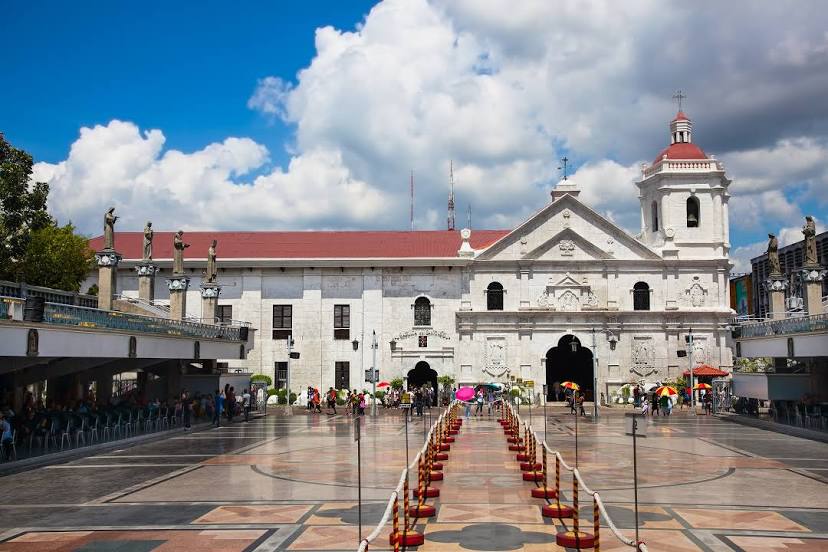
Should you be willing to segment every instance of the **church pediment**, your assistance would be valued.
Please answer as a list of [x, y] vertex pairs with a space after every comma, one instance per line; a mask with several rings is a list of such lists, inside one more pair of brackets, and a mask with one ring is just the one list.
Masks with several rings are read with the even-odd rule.
[[539, 260], [579, 260], [585, 257], [596, 259], [613, 259], [613, 254], [601, 249], [570, 228], [566, 228], [522, 257], [526, 259]]
[[478, 255], [477, 260], [539, 260], [572, 261], [617, 259], [634, 260], [661, 260], [659, 255], [618, 226], [597, 213], [570, 195], [565, 195], [539, 211], [515, 229]]

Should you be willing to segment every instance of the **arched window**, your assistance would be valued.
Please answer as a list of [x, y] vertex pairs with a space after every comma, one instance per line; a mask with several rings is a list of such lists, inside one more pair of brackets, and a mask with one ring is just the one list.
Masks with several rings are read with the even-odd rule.
[[487, 294], [487, 310], [503, 310], [504, 300], [504, 293], [503, 286], [497, 282], [493, 282], [488, 285], [486, 292]]
[[633, 303], [634, 310], [641, 310], [646, 311], [650, 310], [650, 289], [647, 283], [643, 282], [638, 282], [634, 285], [633, 292]]
[[424, 297], [420, 297], [415, 300], [414, 307], [414, 326], [431, 326], [431, 304], [428, 298]]
[[658, 206], [657, 202], [653, 201], [651, 205], [652, 225], [652, 231], [656, 233], [659, 229]]
[[692, 228], [699, 227], [700, 221], [700, 206], [698, 198], [690, 196], [687, 200], [686, 205], [687, 227]]

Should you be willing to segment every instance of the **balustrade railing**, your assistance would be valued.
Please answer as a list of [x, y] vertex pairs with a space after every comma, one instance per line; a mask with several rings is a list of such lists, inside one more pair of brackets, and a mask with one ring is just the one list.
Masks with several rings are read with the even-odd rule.
[[81, 306], [86, 307], [97, 308], [98, 304], [98, 296], [77, 293], [39, 286], [35, 286], [26, 284], [0, 280], [0, 296], [19, 298], [23, 299], [28, 296], [41, 297], [47, 302]]
[[93, 328], [101, 328], [176, 336], [212, 339], [224, 339], [230, 341], [241, 341], [239, 326], [224, 326], [166, 319], [120, 312], [100, 310], [91, 308], [47, 302], [44, 309], [43, 323]]
[[823, 331], [828, 331], [828, 313], [808, 316], [802, 316], [759, 322], [741, 324], [738, 328], [739, 330], [737, 337], [747, 338], [754, 337], [765, 337]]

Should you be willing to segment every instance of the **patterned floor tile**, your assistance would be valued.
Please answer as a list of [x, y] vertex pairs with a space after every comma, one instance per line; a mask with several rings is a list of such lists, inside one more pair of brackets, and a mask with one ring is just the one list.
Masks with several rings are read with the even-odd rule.
[[214, 509], [192, 522], [194, 524], [291, 524], [297, 522], [312, 509], [312, 506], [304, 505], [276, 505], [272, 506], [221, 506]]
[[0, 544], [0, 551], [21, 552], [77, 552], [82, 550], [91, 551], [126, 551], [151, 550], [155, 552], [176, 552], [188, 550], [220, 550], [224, 552], [243, 552], [266, 533], [262, 530], [134, 530], [130, 531], [41, 532], [28, 533]]
[[802, 538], [786, 537], [737, 536], [728, 536], [727, 538], [743, 552], [822, 552], [828, 549], [828, 542], [824, 540]]
[[445, 504], [440, 506], [437, 521], [441, 523], [501, 522], [506, 523], [542, 523], [543, 519], [540, 512], [540, 507], [536, 505], [513, 505], [477, 504]]
[[808, 532], [808, 529], [776, 512], [770, 511], [742, 510], [703, 509], [673, 509], [676, 513], [686, 520], [692, 527], [703, 529], [729, 529], [775, 531], [797, 531]]
[[[287, 549], [292, 551], [311, 550], [356, 550], [359, 544], [358, 526], [306, 526], [302, 532], [291, 544]], [[389, 539], [390, 529], [383, 530], [371, 546], [369, 550], [390, 550]], [[363, 526], [363, 538], [373, 531], [373, 527]]]

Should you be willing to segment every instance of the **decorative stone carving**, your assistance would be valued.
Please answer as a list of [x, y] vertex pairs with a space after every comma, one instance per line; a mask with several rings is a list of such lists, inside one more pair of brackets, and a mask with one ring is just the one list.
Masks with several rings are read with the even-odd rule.
[[104, 250], [114, 250], [114, 226], [118, 218], [114, 213], [115, 207], [111, 207], [105, 214], [104, 223]]
[[781, 275], [781, 269], [778, 251], [778, 238], [773, 234], [769, 233], [768, 236], [769, 240], [767, 248], [767, 254], [769, 266], [769, 273], [772, 275]]
[[807, 283], [810, 282], [822, 282], [826, 274], [826, 270], [819, 268], [802, 268], [800, 271], [800, 276], [803, 282]]
[[217, 240], [213, 239], [208, 250], [207, 267], [205, 275], [205, 281], [209, 283], [215, 283], [217, 279], [217, 271], [216, 252]]
[[576, 295], [570, 290], [566, 290], [559, 298], [557, 303], [560, 310], [567, 312], [578, 311], [580, 306], [580, 301]]
[[781, 277], [779, 278], [768, 278], [764, 283], [765, 289], [768, 291], [784, 291], [789, 288], [789, 283], [786, 278]]
[[596, 295], [590, 291], [587, 296], [585, 303], [585, 306], [590, 307], [597, 307], [598, 305], [598, 299]]
[[686, 305], [692, 307], [697, 308], [705, 306], [707, 300], [708, 290], [702, 285], [699, 276], [694, 276], [691, 285], [685, 289], [683, 298]]
[[152, 243], [154, 232], [152, 229], [152, 224], [149, 220], [146, 224], [144, 231], [143, 246], [143, 261], [150, 261], [152, 258]]
[[166, 279], [169, 291], [173, 292], [178, 291], [187, 291], [189, 284], [189, 278], [185, 277], [173, 277], [173, 278]]
[[113, 251], [103, 251], [95, 254], [95, 259], [98, 267], [117, 267], [122, 256], [117, 253]]
[[484, 371], [495, 377], [500, 377], [508, 371], [506, 363], [506, 340], [502, 337], [493, 337], [487, 339], [486, 343], [485, 358], [485, 366]]
[[570, 225], [570, 221], [571, 213], [568, 209], [564, 209], [562, 213], [563, 219], [564, 217], [563, 226], [567, 229]]
[[158, 270], [157, 266], [150, 264], [140, 264], [134, 267], [134, 268], [138, 275], [139, 276], [153, 276]]
[[641, 377], [645, 377], [656, 372], [655, 366], [655, 352], [652, 338], [634, 338], [632, 345], [631, 356], [631, 365], [630, 372]]
[[818, 262], [816, 238], [816, 232], [815, 223], [813, 217], [809, 215], [810, 216], [806, 216], [806, 223], [802, 230], [804, 237], [804, 261], [803, 266], [808, 267], [818, 266]]
[[173, 274], [184, 274], [184, 268], [183, 251], [191, 245], [184, 243], [183, 238], [183, 231], [179, 230], [174, 236], [174, 261]]
[[575, 243], [571, 240], [562, 240], [559, 244], [559, 249], [562, 256], [573, 256], [575, 249]]
[[220, 294], [221, 286], [215, 285], [205, 284], [200, 287], [201, 297], [204, 298], [217, 298]]
[[552, 305], [552, 300], [554, 300], [554, 297], [550, 297], [548, 290], [542, 293], [538, 298], [536, 302], [539, 307], [544, 308], [550, 308]]

